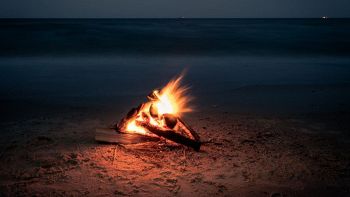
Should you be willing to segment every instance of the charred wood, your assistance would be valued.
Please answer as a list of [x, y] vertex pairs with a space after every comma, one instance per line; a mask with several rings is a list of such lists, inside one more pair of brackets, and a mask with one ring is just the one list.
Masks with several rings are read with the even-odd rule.
[[159, 141], [159, 137], [153, 137], [137, 134], [121, 133], [112, 128], [97, 128], [96, 131], [95, 136], [95, 140], [99, 142], [105, 143], [120, 144], [133, 144], [146, 142], [155, 141]]
[[202, 142], [188, 138], [177, 133], [172, 130], [165, 130], [161, 129], [156, 126], [154, 126], [149, 123], [145, 122], [138, 121], [135, 123], [140, 126], [145, 128], [146, 129], [150, 132], [156, 135], [172, 141], [178, 143], [192, 148], [197, 151], [201, 150], [200, 149], [201, 143]]

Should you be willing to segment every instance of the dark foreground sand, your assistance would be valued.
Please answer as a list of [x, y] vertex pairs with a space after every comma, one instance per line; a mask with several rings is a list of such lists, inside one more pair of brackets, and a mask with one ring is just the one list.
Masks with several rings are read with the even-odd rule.
[[77, 108], [65, 113], [48, 116], [28, 118], [23, 120], [9, 120], [1, 123], [2, 133], [12, 133], [2, 138], [0, 170], [0, 194], [7, 196], [123, 196], [276, 196], [346, 196], [350, 194], [350, 147], [346, 114], [312, 114], [295, 117], [266, 117], [254, 115], [239, 115], [214, 108], [209, 111], [193, 114], [185, 118], [198, 132], [205, 143], [199, 153], [185, 147], [177, 146], [162, 142], [123, 146], [99, 144], [94, 141], [94, 128], [109, 125], [114, 118], [109, 115], [97, 115], [92, 115]]

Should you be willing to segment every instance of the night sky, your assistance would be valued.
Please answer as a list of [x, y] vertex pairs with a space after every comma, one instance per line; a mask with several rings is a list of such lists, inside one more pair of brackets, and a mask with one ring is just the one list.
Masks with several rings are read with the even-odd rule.
[[144, 18], [163, 18], [186, 17], [213, 18], [217, 17], [230, 18], [253, 18], [276, 17], [319, 17], [323, 16], [336, 17], [350, 17], [350, 0], [171, 0], [78, 0], [0, 0], [0, 17], [13, 18], [48, 18], [52, 17], [57, 18]]

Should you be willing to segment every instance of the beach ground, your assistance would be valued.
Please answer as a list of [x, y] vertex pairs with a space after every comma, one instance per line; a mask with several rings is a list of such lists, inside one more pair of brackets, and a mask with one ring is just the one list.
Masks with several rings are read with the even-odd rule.
[[62, 113], [15, 120], [9, 119], [1, 123], [2, 130], [9, 135], [2, 137], [0, 172], [0, 194], [6, 196], [127, 196], [266, 196], [346, 196], [350, 194], [350, 150], [348, 114], [344, 113], [320, 114], [307, 114], [296, 116], [263, 116], [244, 114], [237, 114], [217, 108], [191, 114], [184, 118], [198, 132], [204, 143], [199, 152], [163, 141], [132, 145], [119, 145], [99, 144], [94, 141], [95, 128], [107, 126], [118, 119], [108, 114], [99, 114], [78, 108], [73, 108]]

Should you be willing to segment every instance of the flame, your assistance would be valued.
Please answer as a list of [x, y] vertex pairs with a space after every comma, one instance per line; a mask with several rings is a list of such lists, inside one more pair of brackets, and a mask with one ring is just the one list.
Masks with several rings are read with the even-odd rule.
[[193, 110], [188, 106], [188, 104], [191, 99], [187, 96], [186, 97], [186, 93], [188, 89], [187, 87], [180, 86], [181, 84], [180, 83], [183, 77], [182, 74], [181, 76], [175, 79], [176, 80], [171, 80], [160, 92], [159, 99], [160, 100], [156, 102], [156, 106], [159, 114], [163, 115], [164, 114], [172, 114], [177, 116], [181, 116], [182, 113], [189, 112]]
[[156, 90], [153, 91], [152, 94], [154, 98], [151, 99], [142, 106], [137, 115], [128, 120], [127, 125], [125, 129], [126, 132], [147, 135], [148, 132], [142, 127], [137, 126], [136, 121], [149, 121], [149, 123], [155, 126], [162, 127], [166, 127], [163, 115], [170, 114], [176, 117], [180, 117], [184, 113], [193, 111], [189, 104], [191, 98], [186, 95], [188, 87], [184, 86], [181, 86], [181, 81], [184, 75], [180, 75], [180, 76], [172, 80], [165, 85], [160, 91]]

